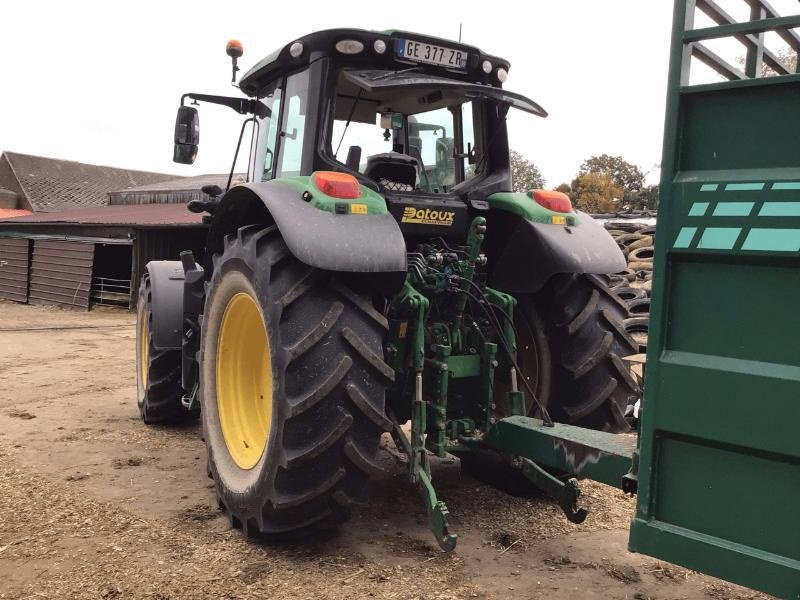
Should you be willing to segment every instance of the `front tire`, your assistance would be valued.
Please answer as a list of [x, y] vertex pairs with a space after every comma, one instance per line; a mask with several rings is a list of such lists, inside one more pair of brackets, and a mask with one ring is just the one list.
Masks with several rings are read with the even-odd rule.
[[137, 404], [142, 420], [147, 424], [179, 423], [193, 418], [195, 413], [187, 411], [181, 403], [183, 392], [181, 378], [181, 349], [159, 349], [154, 346], [151, 284], [149, 276], [145, 274], [142, 279], [137, 303], [136, 358], [137, 390]]
[[303, 265], [289, 253], [277, 229], [253, 225], [239, 229], [237, 236], [226, 239], [224, 252], [215, 258], [203, 319], [200, 358], [201, 412], [209, 465], [219, 501], [234, 526], [242, 528], [245, 534], [283, 537], [339, 524], [348, 518], [350, 503], [363, 499], [368, 475], [381, 470], [374, 462], [381, 434], [392, 426], [385, 413], [385, 389], [395, 375], [383, 360], [382, 342], [388, 324], [367, 299], [328, 273]]

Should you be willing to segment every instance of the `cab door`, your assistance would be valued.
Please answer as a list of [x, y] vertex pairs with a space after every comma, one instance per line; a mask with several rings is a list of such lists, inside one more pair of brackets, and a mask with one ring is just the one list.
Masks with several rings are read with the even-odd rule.
[[266, 105], [270, 113], [264, 117], [256, 117], [257, 124], [251, 150], [251, 164], [249, 169], [250, 181], [259, 182], [273, 179], [276, 165], [277, 149], [281, 110], [282, 88], [283, 82], [282, 78], [272, 84], [259, 96], [259, 100]]

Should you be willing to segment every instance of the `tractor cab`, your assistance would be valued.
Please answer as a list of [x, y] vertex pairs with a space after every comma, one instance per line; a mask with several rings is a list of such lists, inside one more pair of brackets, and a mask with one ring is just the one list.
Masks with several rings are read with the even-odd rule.
[[[381, 193], [393, 192], [466, 198], [509, 189], [508, 145], [504, 118], [511, 107], [544, 117], [547, 113], [531, 99], [501, 89], [509, 70], [508, 61], [487, 54], [472, 46], [410, 33], [394, 31], [378, 32], [350, 29], [337, 29], [310, 34], [290, 43], [257, 64], [242, 77], [238, 87], [252, 98], [247, 105], [253, 121], [248, 181], [261, 182], [288, 176], [306, 176], [321, 170], [351, 173], [360, 183]], [[210, 101], [212, 97], [189, 94], [191, 98]]]
[[[331, 152], [332, 156], [354, 173], [364, 175], [381, 189], [397, 189], [398, 183], [406, 191], [440, 194], [452, 193], [459, 194], [478, 184], [489, 171], [483, 148], [498, 142], [499, 123], [503, 120], [510, 105], [543, 117], [546, 113], [532, 101], [494, 87], [468, 83], [447, 77], [422, 73], [416, 68], [398, 71], [382, 70], [355, 70], [344, 67], [339, 70], [335, 87]], [[416, 177], [412, 184], [405, 181], [403, 164], [415, 165]], [[507, 168], [505, 162], [495, 160], [496, 168]], [[403, 177], [403, 182], [393, 179], [395, 170]], [[504, 129], [501, 144], [506, 145]]]

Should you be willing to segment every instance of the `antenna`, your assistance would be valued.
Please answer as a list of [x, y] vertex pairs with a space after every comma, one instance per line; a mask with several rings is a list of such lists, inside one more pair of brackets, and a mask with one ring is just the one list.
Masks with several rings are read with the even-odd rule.
[[459, 23], [459, 29], [458, 42], [461, 43], [462, 35], [462, 29], [463, 23]]

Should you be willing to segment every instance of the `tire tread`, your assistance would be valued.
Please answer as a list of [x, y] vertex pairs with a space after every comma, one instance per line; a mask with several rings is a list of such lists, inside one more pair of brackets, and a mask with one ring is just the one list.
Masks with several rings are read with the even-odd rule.
[[[196, 412], [190, 412], [183, 407], [181, 400], [184, 392], [181, 377], [181, 351], [174, 349], [157, 349], [154, 345], [154, 338], [152, 308], [152, 292], [150, 278], [146, 273], [142, 279], [138, 302], [144, 303], [144, 313], [149, 322], [148, 331], [148, 378], [143, 395], [137, 402], [141, 418], [145, 424], [177, 424], [197, 418]], [[139, 377], [137, 365], [137, 378]]]
[[594, 275], [567, 274], [556, 276], [535, 299], [536, 308], [546, 324], [553, 362], [553, 388], [547, 409], [556, 420], [593, 429], [617, 432], [630, 431], [624, 417], [625, 409], [639, 397], [641, 390], [621, 358], [637, 352], [638, 346], [627, 332], [623, 323], [628, 316], [626, 303], [611, 290], [601, 276]]
[[[395, 374], [383, 359], [383, 339], [389, 323], [371, 304], [369, 299], [329, 273], [305, 266], [292, 256], [277, 229], [247, 226], [226, 242], [223, 253], [217, 258], [211, 280], [212, 289], [230, 267], [262, 282], [253, 284], [260, 296], [263, 292], [262, 308], [269, 325], [274, 380], [279, 382], [274, 402], [284, 403], [280, 418], [273, 421], [277, 465], [266, 493], [243, 500], [228, 490], [214, 465], [211, 470], [222, 506], [239, 528], [271, 538], [294, 536], [341, 523], [349, 517], [349, 506], [365, 494], [367, 477], [383, 472], [374, 461], [381, 435], [391, 424], [385, 410], [385, 389]], [[213, 464], [213, 450], [209, 445], [209, 465]]]

